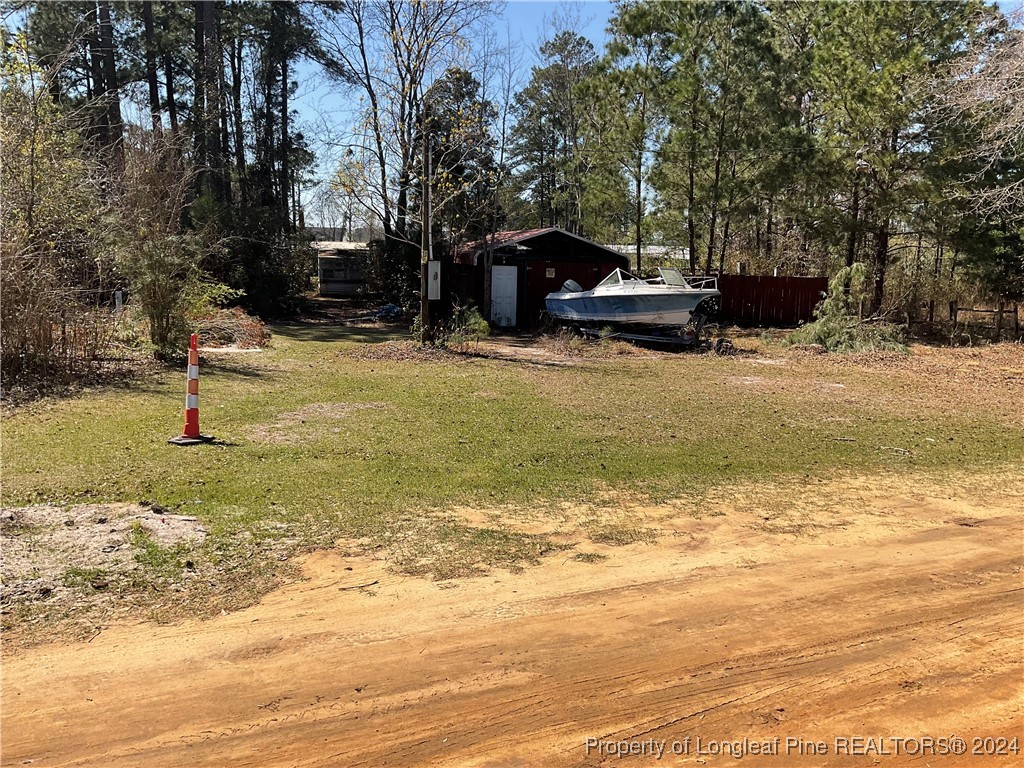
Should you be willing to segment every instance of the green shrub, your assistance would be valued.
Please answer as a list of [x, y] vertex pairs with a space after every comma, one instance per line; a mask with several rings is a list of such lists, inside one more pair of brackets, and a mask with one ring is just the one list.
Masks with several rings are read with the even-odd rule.
[[395, 304], [406, 310], [414, 310], [419, 306], [420, 280], [420, 251], [414, 244], [402, 241], [396, 238], [389, 238], [369, 241], [369, 256], [365, 275], [368, 293], [379, 297], [382, 301]]
[[828, 352], [901, 351], [906, 352], [905, 328], [874, 318], [860, 319], [854, 311], [864, 290], [866, 269], [862, 263], [856, 263], [849, 267], [840, 270], [830, 282], [828, 293], [815, 310], [816, 320], [787, 335], [782, 343], [789, 345], [818, 345]]
[[477, 349], [481, 338], [489, 337], [491, 329], [489, 325], [483, 317], [477, 307], [470, 305], [465, 306], [457, 306], [447, 326], [446, 341], [447, 345], [463, 350], [468, 341], [474, 341]]
[[412, 335], [423, 343], [429, 342], [435, 346], [464, 352], [468, 343], [474, 341], [478, 350], [479, 340], [489, 336], [491, 330], [489, 325], [475, 306], [469, 305], [464, 306], [456, 305], [450, 317], [445, 323], [432, 327], [429, 338], [425, 340], [420, 314], [414, 318], [411, 328]]
[[117, 261], [118, 269], [128, 279], [131, 303], [141, 312], [148, 328], [149, 339], [158, 358], [168, 359], [180, 356], [188, 348], [188, 337], [194, 326], [196, 317], [210, 312], [211, 308], [236, 298], [241, 293], [210, 279], [200, 266], [207, 249], [202, 240], [196, 233], [156, 235], [127, 244], [120, 249]]

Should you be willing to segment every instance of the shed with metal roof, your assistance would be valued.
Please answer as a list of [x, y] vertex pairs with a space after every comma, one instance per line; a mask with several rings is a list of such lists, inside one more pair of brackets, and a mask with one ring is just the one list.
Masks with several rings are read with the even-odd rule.
[[464, 303], [472, 302], [483, 308], [490, 323], [498, 327], [532, 327], [539, 322], [546, 294], [559, 290], [567, 280], [574, 280], [587, 291], [616, 268], [629, 269], [628, 257], [612, 249], [557, 227], [497, 232], [481, 240], [461, 246], [454, 254], [452, 289], [455, 296]]

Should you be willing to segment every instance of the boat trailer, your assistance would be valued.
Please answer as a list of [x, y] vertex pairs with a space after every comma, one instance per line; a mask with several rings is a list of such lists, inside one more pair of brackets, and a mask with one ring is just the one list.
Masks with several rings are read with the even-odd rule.
[[686, 326], [658, 326], [646, 327], [605, 325], [599, 326], [560, 322], [560, 326], [587, 339], [619, 339], [638, 344], [661, 345], [676, 349], [690, 349], [711, 350], [718, 354], [730, 354], [734, 348], [732, 343], [729, 339], [722, 337], [713, 338], [711, 331], [718, 326], [709, 323], [706, 315], [696, 314]]

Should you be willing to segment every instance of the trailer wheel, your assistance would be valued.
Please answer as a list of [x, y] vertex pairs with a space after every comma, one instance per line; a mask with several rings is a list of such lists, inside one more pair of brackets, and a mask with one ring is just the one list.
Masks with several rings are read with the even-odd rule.
[[719, 355], [726, 355], [731, 354], [734, 350], [732, 342], [728, 339], [720, 337], [714, 341], [714, 352]]

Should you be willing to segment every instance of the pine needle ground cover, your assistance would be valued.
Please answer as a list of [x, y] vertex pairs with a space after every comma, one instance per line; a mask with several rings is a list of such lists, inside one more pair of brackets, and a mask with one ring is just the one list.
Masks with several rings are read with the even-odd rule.
[[[202, 541], [164, 546], [136, 526], [127, 545], [133, 554], [131, 572], [69, 573], [58, 587], [72, 595], [101, 591], [165, 617], [245, 604], [287, 573], [293, 554], [314, 548], [339, 546], [380, 553], [398, 570], [442, 579], [528, 565], [572, 544], [502, 525], [503, 515], [555, 513], [565, 503], [613, 507], [625, 495], [655, 503], [697, 498], [734, 484], [783, 483], [882, 473], [943, 478], [950, 473], [1013, 474], [1024, 451], [1024, 350], [1011, 344], [976, 350], [912, 349], [910, 355], [818, 356], [748, 339], [736, 356], [657, 353], [569, 357], [533, 348], [528, 355], [390, 354], [388, 350], [407, 350], [395, 332], [295, 324], [274, 327], [271, 344], [261, 352], [208, 353], [201, 367], [201, 427], [219, 442], [181, 450], [165, 442], [181, 428], [184, 373], [165, 371], [124, 388], [96, 388], [67, 399], [39, 402], [8, 412], [3, 421], [4, 508], [12, 510], [28, 505], [135, 505], [190, 519], [203, 529]], [[655, 534], [633, 521], [593, 526], [601, 540], [646, 541]], [[4, 606], [8, 628], [51, 613], [46, 600]], [[484, 522], [467, 520], [459, 509], [491, 510]]]

